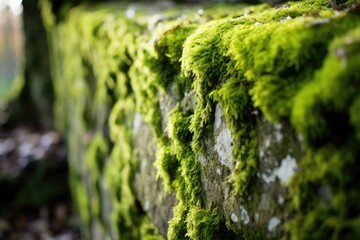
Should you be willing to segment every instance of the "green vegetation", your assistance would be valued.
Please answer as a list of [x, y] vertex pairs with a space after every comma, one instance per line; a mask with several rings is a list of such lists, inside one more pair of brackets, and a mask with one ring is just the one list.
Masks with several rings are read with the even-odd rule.
[[[271, 7], [266, 4], [246, 7], [217, 6], [198, 12], [195, 7], [185, 14], [182, 8], [165, 12], [161, 18], [146, 15], [146, 10], [140, 7], [135, 19], [125, 17], [126, 8], [119, 6], [76, 7], [63, 20], [56, 24], [48, 0], [41, 3], [43, 16], [50, 39], [52, 72], [56, 96], [55, 109], [57, 125], [68, 137], [72, 187], [79, 211], [87, 230], [96, 222], [102, 226], [103, 235], [123, 239], [154, 239], [161, 238], [156, 228], [137, 201], [134, 184], [139, 161], [135, 157], [133, 129], [135, 114], [140, 113], [153, 132], [156, 144], [156, 166], [167, 190], [175, 192], [177, 201], [167, 235], [168, 239], [257, 239], [256, 226], [243, 226], [239, 229], [231, 229], [222, 209], [215, 208], [205, 198], [202, 177], [203, 167], [198, 159], [205, 150], [205, 140], [211, 137], [216, 103], [220, 105], [234, 141], [233, 156], [234, 167], [229, 180], [233, 185], [236, 197], [248, 197], [253, 192], [259, 160], [257, 139], [259, 119], [264, 118], [274, 123], [282, 121], [290, 124], [303, 139], [304, 158], [299, 162], [301, 171], [291, 181], [288, 201], [289, 219], [284, 236], [296, 239], [322, 239], [328, 235], [335, 239], [356, 239], [359, 235], [359, 196], [357, 179], [360, 132], [359, 114], [360, 104], [358, 93], [360, 46], [360, 15], [334, 11], [326, 0], [312, 0], [293, 2], [277, 7]], [[105, 196], [109, 196], [111, 204], [111, 228], [107, 226], [109, 212], [102, 212]], [[326, 202], [317, 192], [323, 187], [331, 189], [331, 199]], [[187, 106], [185, 97], [193, 91], [196, 105]], [[164, 108], [163, 96], [171, 96], [168, 109]], [[350, 4], [344, 1], [337, 4]], [[256, 230], [245, 230], [252, 227]]]

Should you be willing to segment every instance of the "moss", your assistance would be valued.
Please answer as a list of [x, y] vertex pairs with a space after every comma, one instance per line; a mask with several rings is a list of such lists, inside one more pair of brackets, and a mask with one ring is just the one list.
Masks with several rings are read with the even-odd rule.
[[[314, 79], [300, 91], [296, 98], [292, 114], [292, 120], [295, 126], [302, 135], [309, 148], [306, 156], [303, 160], [301, 166], [305, 171], [296, 177], [293, 182], [295, 192], [292, 198], [294, 208], [298, 213], [289, 225], [289, 229], [295, 239], [304, 239], [306, 234], [310, 232], [320, 238], [326, 235], [331, 235], [335, 239], [350, 239], [358, 237], [358, 215], [359, 207], [356, 199], [358, 195], [355, 187], [358, 171], [357, 160], [359, 153], [355, 146], [358, 142], [357, 119], [358, 112], [353, 112], [357, 105], [358, 94], [354, 88], [357, 84], [359, 77], [356, 64], [359, 60], [359, 27], [334, 40], [329, 47], [329, 53], [325, 60], [322, 68], [314, 75]], [[331, 199], [328, 203], [321, 197], [312, 196], [311, 189], [321, 189], [325, 185], [331, 189]], [[315, 209], [311, 207], [316, 205], [321, 207]], [[313, 188], [305, 188], [309, 185]]]
[[[132, 184], [137, 166], [132, 153], [132, 134], [129, 127], [132, 123], [131, 115], [134, 111], [134, 101], [129, 77], [127, 72], [132, 61], [132, 55], [133, 48], [130, 42], [135, 42], [136, 34], [144, 29], [139, 24], [123, 19], [119, 21], [113, 18], [107, 18], [108, 11], [87, 10], [80, 8], [72, 9], [65, 22], [60, 22], [55, 28], [48, 28], [52, 40], [53, 64], [54, 68], [53, 73], [57, 97], [56, 111], [58, 126], [67, 133], [70, 145], [70, 160], [73, 169], [82, 169], [80, 174], [72, 177], [74, 194], [82, 218], [85, 224], [84, 229], [90, 229], [93, 223], [102, 224], [102, 217], [109, 213], [102, 212], [104, 191], [111, 196], [112, 211], [110, 232], [103, 232], [104, 236], [111, 234], [121, 239], [161, 239], [156, 229], [141, 208], [136, 200]], [[47, 1], [42, 5], [44, 15], [49, 15]], [[60, 40], [55, 37], [59, 35], [66, 35], [70, 38]], [[108, 123], [109, 111], [114, 106]], [[90, 137], [91, 144], [86, 146]], [[84, 188], [84, 182], [90, 185]], [[98, 132], [91, 137], [93, 131]], [[63, 66], [68, 71], [62, 71]], [[54, 23], [48, 21], [49, 26]], [[103, 219], [105, 224], [108, 219]], [[65, 114], [71, 111], [71, 115]], [[85, 156], [81, 153], [86, 151]]]
[[173, 217], [170, 221], [169, 224], [169, 228], [167, 238], [170, 239], [188, 239], [190, 238], [186, 235], [187, 231], [186, 218], [188, 211], [187, 207], [181, 202], [180, 202], [174, 207], [173, 212]]
[[[277, 121], [281, 118], [288, 115], [292, 104], [292, 100], [289, 101], [301, 87], [302, 83], [308, 81], [316, 68], [318, 68], [326, 53], [326, 46], [336, 34], [340, 35], [349, 29], [351, 25], [356, 26], [357, 22], [348, 18], [338, 17], [324, 21], [329, 21], [329, 23], [319, 29], [316, 25], [310, 26], [314, 20], [310, 17], [309, 19], [299, 19], [289, 20], [285, 27], [279, 27], [281, 23], [276, 22], [267, 27], [262, 25], [250, 29], [250, 34], [246, 41], [248, 41], [248, 45], [234, 45], [233, 51], [237, 54], [235, 57], [240, 68], [245, 70], [244, 75], [250, 80], [255, 80], [254, 88], [251, 91], [255, 105], [260, 106], [265, 115], [270, 119]], [[243, 39], [243, 31], [237, 31], [239, 38]], [[337, 32], [333, 32], [334, 26], [337, 26]], [[289, 36], [286, 40], [281, 36]], [[253, 53], [248, 53], [249, 49], [252, 49]], [[279, 99], [287, 99], [285, 103]], [[259, 33], [254, 35], [253, 30]], [[254, 49], [252, 46], [261, 46]], [[312, 68], [305, 67], [311, 64]], [[251, 56], [257, 56], [253, 60]], [[316, 56], [314, 52], [316, 48]], [[278, 99], [275, 95], [279, 95]]]
[[[102, 196], [99, 189], [104, 182], [111, 201], [111, 230], [119, 239], [152, 239], [161, 238], [135, 196], [134, 181], [139, 161], [135, 158], [133, 141], [134, 115], [140, 113], [152, 129], [156, 144], [156, 167], [168, 191], [174, 191], [177, 199], [167, 237], [171, 239], [255, 239], [259, 237], [255, 227], [249, 225], [233, 228], [224, 219], [224, 209], [212, 207], [205, 197], [202, 179], [203, 167], [198, 159], [205, 151], [205, 139], [213, 137], [214, 112], [216, 104], [220, 105], [234, 141], [233, 156], [235, 167], [230, 176], [232, 197], [244, 199], [256, 193], [258, 165], [258, 122], [264, 118], [274, 123], [281, 122], [292, 125], [303, 139], [304, 157], [300, 163], [301, 170], [289, 186], [290, 218], [287, 230], [291, 239], [303, 239], [309, 236], [315, 240], [327, 235], [347, 239], [357, 234], [358, 225], [357, 182], [357, 145], [360, 138], [359, 110], [360, 98], [357, 93], [359, 52], [359, 18], [356, 14], [336, 13], [330, 8], [327, 0], [294, 1], [275, 9], [266, 4], [230, 10], [226, 8], [227, 15], [218, 10], [205, 9], [205, 14], [188, 13], [186, 17], [179, 18], [179, 12], [168, 11], [153, 25], [148, 23], [151, 19], [143, 8], [135, 20], [118, 16], [124, 13], [124, 7], [110, 9], [104, 6], [94, 8], [80, 7], [71, 10], [65, 21], [56, 23], [45, 0], [42, 4], [44, 17], [51, 39], [54, 84], [57, 96], [55, 106], [58, 125], [68, 136], [70, 160], [74, 174], [72, 178], [74, 193], [82, 219], [88, 227], [104, 215], [101, 211]], [[195, 92], [195, 106], [185, 107], [183, 102], [187, 94]], [[329, 200], [316, 193], [330, 187], [332, 196]], [[159, 100], [164, 96], [169, 99], [168, 106], [163, 107]], [[84, 186], [91, 179], [90, 186]]]
[[197, 99], [196, 103], [194, 116], [192, 117], [191, 130], [194, 134], [193, 149], [197, 152], [202, 152], [204, 147], [200, 139], [204, 136], [203, 135], [208, 129], [206, 128], [211, 120], [211, 112], [214, 106], [208, 95], [213, 88], [225, 77], [224, 70], [227, 60], [217, 48], [221, 41], [221, 36], [233, 25], [225, 21], [211, 22], [198, 28], [197, 31], [188, 38], [185, 43], [183, 53], [181, 60], [182, 64], [182, 70], [187, 78], [194, 78], [193, 87], [195, 91]]
[[[236, 161], [236, 165], [231, 177], [235, 187], [236, 194], [243, 195], [246, 191], [252, 178], [256, 172], [257, 166], [257, 135], [256, 131], [257, 121], [257, 116], [253, 114], [255, 110], [253, 106], [249, 92], [249, 85], [238, 79], [230, 79], [221, 88], [212, 92], [209, 96], [213, 96], [214, 100], [220, 103], [226, 119], [226, 122], [233, 134], [233, 139], [236, 144], [233, 149], [233, 154]], [[237, 92], [232, 90], [237, 89]]]
[[[164, 92], [169, 91], [170, 84], [174, 82], [177, 87], [178, 97], [183, 97], [185, 89], [191, 89], [190, 83], [183, 79], [180, 73], [180, 64], [179, 60], [182, 54], [182, 47], [183, 43], [187, 37], [196, 27], [197, 23], [184, 22], [182, 19], [168, 22], [164, 27], [160, 26], [154, 30], [152, 35], [143, 37], [146, 39], [155, 39], [155, 41], [150, 41], [150, 44], [140, 49], [137, 60], [130, 70], [131, 78], [142, 83], [131, 82], [133, 87], [141, 87], [141, 89], [133, 89], [138, 101], [141, 105], [140, 112], [147, 117], [147, 121], [151, 124], [158, 142], [157, 159], [156, 165], [157, 165], [168, 189], [172, 189], [176, 191], [176, 196], [179, 201], [178, 205], [174, 208], [174, 216], [169, 225], [168, 239], [174, 239], [185, 238], [187, 230], [186, 219], [193, 207], [203, 203], [203, 196], [201, 184], [201, 175], [200, 168], [196, 153], [191, 149], [192, 133], [189, 131], [191, 111], [185, 111], [179, 106], [174, 108], [169, 114], [169, 120], [165, 134], [162, 127], [162, 121], [158, 103], [158, 96]], [[137, 71], [135, 75], [132, 71]], [[143, 75], [142, 79], [138, 77]]]
[[[334, 138], [337, 134], [339, 138], [346, 137], [347, 133], [342, 131], [332, 132], [337, 130], [335, 126], [331, 126], [330, 118], [326, 118], [331, 114], [335, 117], [338, 117], [338, 121], [343, 121], [347, 125], [348, 118], [344, 119], [341, 113], [351, 105], [351, 101], [356, 95], [356, 91], [353, 87], [352, 79], [358, 79], [357, 72], [352, 70], [356, 68], [357, 55], [357, 51], [356, 40], [357, 42], [356, 30], [354, 30], [354, 37], [349, 36], [340, 39], [344, 42], [340, 43], [338, 38], [332, 44], [329, 55], [325, 60], [323, 68], [318, 71], [314, 80], [301, 91], [296, 98], [295, 105], [293, 109], [292, 118], [294, 124], [298, 130], [310, 144], [317, 145], [325, 141], [330, 137]], [[345, 39], [349, 39], [355, 43], [344, 44]], [[335, 99], [333, 96], [337, 96]]]
[[218, 229], [220, 224], [220, 220], [218, 215], [215, 210], [206, 210], [199, 208], [192, 208], [189, 213], [187, 217], [187, 225], [188, 231], [187, 235], [192, 239], [208, 239], [209, 236], [214, 236], [214, 235]]
[[89, 203], [90, 207], [90, 213], [93, 219], [97, 219], [102, 223], [102, 215], [101, 210], [102, 212], [101, 195], [100, 187], [99, 185], [101, 180], [100, 179], [102, 173], [104, 162], [108, 153], [108, 149], [107, 142], [101, 134], [97, 133], [93, 138], [86, 150], [84, 159], [87, 172], [91, 172], [91, 176], [88, 176], [91, 192], [87, 194], [91, 196]]
[[[165, 89], [167, 88], [170, 82], [175, 82], [179, 84], [181, 83], [181, 79], [179, 74], [180, 70], [180, 64], [179, 60], [182, 54], [182, 46], [187, 37], [197, 28], [198, 24], [193, 23], [189, 24], [185, 22], [181, 22], [162, 33], [159, 38], [154, 45], [157, 57], [157, 61], [150, 61], [151, 70], [158, 75], [155, 76], [157, 84]], [[184, 89], [178, 90], [178, 94], [182, 96]], [[178, 86], [179, 88], [182, 86]]]
[[[190, 118], [189, 113], [183, 112], [180, 106], [178, 106], [171, 111], [168, 127], [170, 141], [170, 145], [169, 149], [175, 161], [179, 162], [175, 177], [171, 184], [176, 191], [176, 195], [179, 201], [178, 205], [174, 209], [174, 215], [173, 220], [170, 221], [169, 226], [168, 238], [173, 239], [184, 238], [189, 230], [190, 225], [186, 225], [187, 220], [186, 220], [194, 207], [203, 206], [204, 202], [201, 181], [201, 170], [197, 156], [192, 150], [190, 143], [192, 138], [192, 135], [189, 129], [190, 125]], [[164, 159], [159, 159], [160, 162], [164, 162]], [[196, 236], [197, 232], [192, 235]]]
[[180, 163], [179, 161], [169, 147], [165, 146], [160, 146], [159, 150], [157, 152], [157, 157], [156, 155], [157, 160], [155, 163], [155, 165], [164, 181], [164, 185], [166, 190], [169, 191], [173, 190], [173, 183], [176, 178], [180, 173], [179, 172]]
[[358, 1], [356, 0], [335, 0], [334, 3], [336, 3], [338, 5], [339, 9], [343, 9], [350, 6], [358, 3]]
[[85, 225], [90, 224], [89, 204], [88, 201], [87, 196], [86, 198], [87, 194], [84, 190], [85, 190], [85, 186], [84, 186], [82, 181], [80, 180], [75, 180], [76, 176], [72, 176], [73, 181], [72, 181], [73, 197], [75, 198], [77, 205], [77, 209], [81, 217], [85, 224]]
[[[271, 10], [234, 20], [220, 21], [211, 22], [201, 27], [192, 35], [186, 41], [182, 58], [182, 67], [187, 77], [194, 78], [194, 88], [197, 95], [196, 107], [191, 128], [195, 136], [193, 144], [194, 149], [200, 152], [204, 149], [202, 139], [209, 130], [204, 127], [211, 121], [214, 104], [213, 100], [219, 101], [224, 110], [224, 114], [229, 125], [235, 133], [235, 146], [240, 143], [241, 133], [245, 133], [242, 140], [249, 143], [240, 145], [243, 149], [235, 147], [234, 154], [238, 166], [233, 175], [238, 193], [250, 192], [245, 190], [256, 170], [256, 158], [255, 125], [249, 126], [233, 125], [240, 122], [241, 117], [246, 118], [243, 122], [248, 123], [254, 106], [259, 108], [269, 120], [276, 121], [288, 118], [292, 110], [299, 111], [307, 110], [309, 114], [320, 114], [314, 117], [308, 115], [300, 120], [298, 115], [292, 119], [314, 126], [308, 134], [315, 134], [319, 131], [328, 131], [332, 126], [322, 124], [319, 115], [324, 113], [317, 108], [312, 110], [309, 106], [303, 107], [293, 107], [293, 98], [296, 94], [312, 77], [321, 64], [327, 53], [326, 47], [334, 38], [357, 26], [359, 21], [356, 16], [332, 15], [328, 9], [321, 7], [315, 10], [313, 2], [293, 3], [289, 8], [282, 11]], [[341, 92], [341, 102], [351, 96], [345, 91], [343, 85], [334, 87]], [[323, 115], [330, 122], [335, 117], [342, 123], [346, 123], [346, 118], [335, 115]], [[306, 88], [316, 92], [326, 92], [325, 88], [320, 88], [309, 84]], [[317, 15], [326, 17], [323, 23], [312, 16], [315, 11]], [[287, 21], [285, 25], [280, 20], [287, 16], [295, 19]], [[345, 139], [340, 137], [338, 131], [331, 136], [337, 135], [338, 143]], [[327, 97], [333, 99], [334, 92], [330, 91]], [[308, 95], [299, 97], [299, 99], [310, 99]], [[218, 88], [214, 93], [209, 95], [210, 90]], [[247, 97], [250, 92], [254, 103]], [[232, 109], [228, 106], [236, 106], [237, 111]], [[347, 83], [336, 79], [337, 83]], [[232, 93], [231, 89], [237, 89], [236, 93]], [[232, 80], [230, 76], [235, 76], [236, 81]], [[354, 70], [344, 71], [354, 73]], [[239, 118], [238, 113], [244, 114]], [[351, 79], [358, 79], [356, 75]], [[243, 160], [240, 156], [243, 151]], [[337, 32], [333, 31], [335, 25]], [[288, 36], [285, 40], [282, 36]]]

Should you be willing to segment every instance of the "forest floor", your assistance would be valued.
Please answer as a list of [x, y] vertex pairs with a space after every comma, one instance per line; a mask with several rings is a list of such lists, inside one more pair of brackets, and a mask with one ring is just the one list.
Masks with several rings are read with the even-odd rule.
[[62, 138], [58, 133], [49, 131], [45, 132], [35, 131], [28, 127], [18, 127], [9, 131], [5, 131], [0, 128], [0, 240], [70, 240], [81, 239], [79, 231], [79, 221], [73, 210], [68, 181], [68, 168], [66, 158], [66, 150], [64, 142]]

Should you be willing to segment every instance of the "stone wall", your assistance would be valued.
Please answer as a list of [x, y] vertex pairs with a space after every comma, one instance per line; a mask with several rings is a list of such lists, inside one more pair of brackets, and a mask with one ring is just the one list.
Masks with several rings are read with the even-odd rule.
[[273, 7], [266, 5], [247, 6], [243, 5], [179, 6], [166, 2], [151, 4], [109, 4], [75, 7], [65, 14], [64, 21], [57, 21], [52, 13], [50, 1], [42, 0], [41, 4], [42, 16], [46, 26], [50, 43], [52, 74], [55, 91], [55, 115], [57, 128], [65, 133], [69, 147], [70, 177], [73, 194], [82, 220], [84, 239], [288, 239], [358, 239], [360, 226], [358, 179], [360, 150], [358, 146], [360, 139], [359, 102], [360, 18], [352, 1], [336, 2], [340, 10], [335, 12], [327, 0], [311, 0], [287, 3]]

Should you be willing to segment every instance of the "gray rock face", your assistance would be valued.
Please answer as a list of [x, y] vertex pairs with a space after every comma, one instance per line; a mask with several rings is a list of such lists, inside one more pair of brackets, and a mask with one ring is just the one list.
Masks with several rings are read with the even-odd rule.
[[284, 208], [288, 190], [286, 186], [294, 173], [297, 169], [297, 164], [296, 159], [300, 159], [301, 151], [301, 145], [298, 139], [290, 127], [285, 124], [272, 124], [265, 120], [261, 121], [258, 127], [259, 155], [257, 178], [253, 180], [252, 186], [249, 195], [245, 198], [236, 197], [230, 180], [230, 176], [233, 169], [232, 148], [233, 142], [231, 132], [227, 127], [226, 122], [219, 105], [216, 105], [214, 132], [206, 142], [206, 151], [202, 158], [203, 174], [202, 178], [208, 204], [216, 206], [223, 214], [233, 229], [240, 229], [250, 236], [259, 235], [268, 238], [275, 238], [280, 236], [284, 229], [283, 223], [287, 220], [287, 214]]
[[[288, 189], [286, 185], [298, 169], [297, 160], [301, 158], [301, 142], [290, 127], [286, 123], [272, 124], [265, 120], [261, 120], [258, 126], [259, 157], [257, 177], [253, 181], [250, 193], [246, 198], [236, 197], [230, 177], [235, 165], [232, 153], [234, 143], [232, 138], [232, 134], [226, 123], [221, 107], [217, 104], [215, 112], [214, 125], [213, 131], [206, 140], [206, 149], [204, 154], [198, 156], [202, 169], [202, 183], [207, 205], [215, 206], [224, 217], [232, 229], [236, 231], [240, 230], [251, 236], [262, 236], [268, 238], [276, 238], [282, 235], [285, 223], [288, 217], [284, 207], [287, 197]], [[143, 207], [158, 228], [162, 235], [166, 236], [169, 221], [172, 217], [172, 208], [176, 203], [174, 194], [165, 191], [160, 180], [157, 176], [157, 169], [153, 166], [156, 158], [156, 144], [150, 126], [144, 122], [140, 115], [138, 117], [134, 139], [136, 157], [139, 161], [139, 168], [136, 178], [135, 186], [137, 195]], [[161, 114], [165, 116], [170, 112], [176, 101], [169, 94], [160, 98]], [[191, 99], [191, 92], [180, 102], [189, 109], [193, 107]]]
[[145, 210], [151, 219], [158, 228], [159, 232], [164, 236], [167, 236], [168, 225], [168, 221], [172, 219], [172, 209], [176, 202], [175, 195], [170, 192], [166, 192], [163, 187], [162, 181], [158, 176], [157, 170], [154, 165], [154, 162], [156, 158], [156, 143], [151, 129], [149, 125], [142, 121], [140, 116], [138, 129], [134, 137], [134, 145], [136, 158], [139, 162], [138, 170], [135, 176], [135, 190], [137, 197], [142, 205], [144, 212]]

